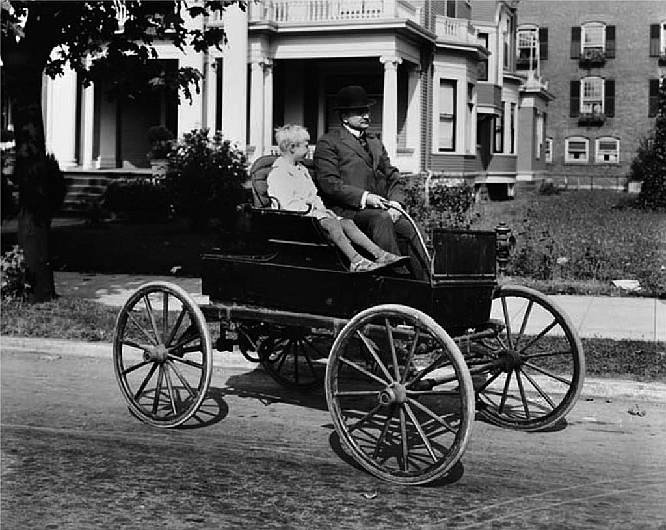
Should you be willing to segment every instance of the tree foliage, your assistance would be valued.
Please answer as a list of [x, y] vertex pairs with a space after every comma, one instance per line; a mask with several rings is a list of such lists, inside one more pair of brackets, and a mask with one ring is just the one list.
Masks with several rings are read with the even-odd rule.
[[658, 111], [654, 128], [650, 136], [642, 140], [636, 156], [632, 162], [630, 169], [630, 180], [642, 181], [641, 191], [638, 197], [637, 203], [641, 208], [653, 210], [666, 209], [666, 80], [662, 80], [658, 97]]
[[0, 0], [1, 50], [3, 83], [11, 105], [16, 147], [14, 178], [19, 188], [19, 242], [24, 249], [28, 271], [35, 279], [35, 300], [44, 300], [54, 296], [53, 275], [49, 262], [48, 235], [51, 222], [54, 186], [48, 181], [53, 173], [47, 159], [41, 103], [43, 73], [54, 77], [64, 72], [66, 66], [72, 68], [84, 85], [99, 79], [112, 82], [111, 95], [117, 98], [133, 98], [140, 92], [159, 86], [178, 88], [185, 98], [192, 98], [192, 90], [198, 91], [202, 73], [190, 66], [164, 72], [158, 63], [157, 43], [170, 43], [180, 50], [191, 49], [197, 54], [213, 47], [219, 48], [227, 41], [223, 26], [198, 24], [204, 17], [220, 13], [229, 5], [237, 4], [244, 10], [247, 2], [226, 0], [122, 1], [30, 1]]

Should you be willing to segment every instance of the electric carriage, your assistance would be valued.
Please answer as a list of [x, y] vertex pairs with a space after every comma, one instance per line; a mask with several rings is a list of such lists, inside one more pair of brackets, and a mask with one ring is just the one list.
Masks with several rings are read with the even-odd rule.
[[377, 477], [399, 484], [423, 484], [444, 476], [458, 461], [465, 450], [476, 415], [499, 426], [528, 431], [546, 429], [563, 420], [577, 400], [583, 384], [585, 365], [582, 344], [568, 316], [553, 302], [535, 290], [519, 286], [498, 285], [496, 273], [496, 232], [435, 229], [428, 246], [421, 240], [430, 263], [427, 282], [394, 276], [389, 268], [367, 273], [349, 273], [336, 248], [324, 238], [315, 219], [302, 214], [271, 208], [264, 181], [275, 157], [263, 156], [254, 163], [250, 172], [255, 204], [244, 209], [245, 231], [234, 244], [219, 247], [202, 256], [202, 291], [211, 302], [200, 307], [180, 287], [162, 281], [145, 284], [132, 294], [118, 315], [113, 339], [114, 373], [132, 414], [152, 426], [168, 428], [181, 426], [197, 413], [210, 387], [214, 351], [208, 323], [219, 323], [220, 335], [214, 346], [221, 351], [237, 348], [248, 358], [258, 362], [279, 385], [306, 392], [323, 388], [335, 429], [347, 451], [359, 465]]

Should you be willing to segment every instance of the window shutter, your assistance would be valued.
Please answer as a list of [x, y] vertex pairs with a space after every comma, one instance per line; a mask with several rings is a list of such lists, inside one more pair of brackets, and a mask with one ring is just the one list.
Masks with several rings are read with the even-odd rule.
[[580, 81], [574, 80], [570, 82], [570, 117], [578, 117], [580, 112]]
[[616, 28], [613, 24], [606, 27], [606, 58], [615, 58], [616, 43], [615, 38]]
[[604, 113], [606, 117], [614, 117], [615, 113], [615, 84], [614, 80], [610, 79], [605, 79], [605, 90]]
[[539, 38], [539, 55], [541, 60], [546, 60], [548, 57], [548, 28], [539, 28], [538, 36]]
[[648, 117], [656, 117], [658, 109], [658, 104], [659, 84], [660, 84], [658, 79], [649, 79], [649, 96]]
[[649, 53], [650, 57], [658, 57], [660, 54], [660, 28], [659, 24], [651, 24], [650, 27], [650, 40]]
[[581, 27], [577, 26], [571, 28], [571, 59], [577, 59], [580, 57], [581, 39]]

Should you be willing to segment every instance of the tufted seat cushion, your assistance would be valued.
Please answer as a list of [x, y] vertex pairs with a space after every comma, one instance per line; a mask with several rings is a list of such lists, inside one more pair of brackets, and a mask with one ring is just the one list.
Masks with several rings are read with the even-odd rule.
[[[280, 207], [275, 198], [269, 196], [267, 190], [267, 178], [272, 169], [272, 165], [279, 156], [273, 155], [263, 155], [255, 160], [250, 170], [250, 177], [252, 185], [254, 207], [259, 208], [270, 208], [274, 206]], [[312, 160], [304, 160], [302, 163], [309, 171], [314, 181], [314, 168]]]

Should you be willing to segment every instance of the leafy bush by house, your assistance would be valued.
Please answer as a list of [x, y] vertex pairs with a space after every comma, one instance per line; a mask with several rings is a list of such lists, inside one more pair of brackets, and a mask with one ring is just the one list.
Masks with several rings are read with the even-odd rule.
[[22, 249], [16, 244], [11, 250], [7, 252], [0, 258], [1, 274], [1, 289], [0, 293], [2, 300], [23, 300], [27, 299], [32, 288], [25, 265], [25, 260]]
[[474, 209], [475, 199], [475, 192], [473, 187], [463, 182], [452, 185], [443, 180], [431, 182], [428, 187], [428, 205], [426, 205], [426, 178], [419, 176], [413, 176], [406, 188], [406, 202], [405, 207], [408, 212], [425, 232], [429, 238], [433, 228], [469, 229], [479, 215]]
[[163, 184], [155, 183], [150, 179], [139, 177], [134, 178], [120, 178], [113, 181], [109, 184], [104, 194], [103, 203], [105, 209], [114, 213], [127, 220], [134, 222], [164, 222], [171, 216], [171, 206], [167, 189]]
[[236, 206], [246, 200], [246, 191], [243, 185], [247, 178], [245, 154], [234, 144], [216, 132], [211, 138], [208, 128], [187, 132], [171, 154], [169, 160], [169, 169], [165, 182], [172, 195], [177, 213], [184, 215], [191, 221], [192, 228], [196, 230], [204, 229], [209, 220], [216, 218], [228, 225], [235, 218]]
[[167, 157], [171, 150], [174, 138], [173, 134], [165, 126], [160, 125], [151, 127], [148, 132], [148, 140], [151, 145], [151, 150], [147, 156], [152, 159], [163, 159]]

